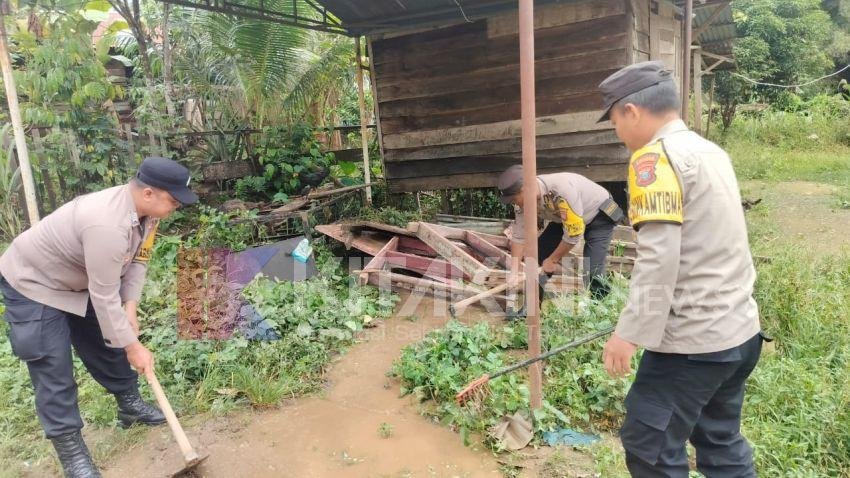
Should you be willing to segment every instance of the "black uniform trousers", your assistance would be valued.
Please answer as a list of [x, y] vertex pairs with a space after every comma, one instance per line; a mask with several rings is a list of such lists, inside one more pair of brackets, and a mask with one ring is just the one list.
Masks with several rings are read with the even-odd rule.
[[686, 478], [690, 472], [685, 444], [688, 439], [696, 450], [697, 469], [708, 478], [729, 477], [756, 477], [751, 448], [740, 432], [741, 413], [744, 396], [745, 382], [759, 360], [762, 344], [762, 334], [757, 334], [741, 345], [724, 351], [701, 354], [673, 354], [645, 351], [636, 374], [636, 378], [625, 400], [627, 413], [619, 435], [626, 452], [626, 462], [631, 475], [637, 477], [667, 477]]
[[6, 309], [4, 318], [9, 324], [9, 338], [14, 354], [26, 363], [34, 387], [36, 410], [47, 439], [80, 430], [83, 426], [77, 400], [77, 385], [75, 381], [71, 351], [72, 346], [92, 377], [111, 393], [119, 394], [138, 390], [138, 375], [131, 367], [123, 349], [106, 347], [94, 310], [90, 302], [85, 317], [74, 315], [31, 300], [18, 292], [0, 275], [0, 287]]
[[[584, 259], [583, 269], [584, 273], [584, 283], [594, 298], [604, 298], [610, 290], [605, 275], [607, 254], [616, 224], [607, 215], [600, 211], [594, 219], [585, 227], [584, 238], [584, 249], [583, 253]], [[552, 254], [562, 240], [564, 234], [563, 223], [552, 221], [538, 237], [538, 255], [540, 262]], [[541, 290], [540, 296], [542, 301], [543, 294]]]

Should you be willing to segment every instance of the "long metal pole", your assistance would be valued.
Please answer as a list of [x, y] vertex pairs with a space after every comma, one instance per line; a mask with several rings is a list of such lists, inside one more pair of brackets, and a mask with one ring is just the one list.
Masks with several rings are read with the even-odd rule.
[[685, 5], [684, 24], [684, 37], [683, 45], [684, 49], [682, 85], [682, 117], [686, 122], [688, 119], [690, 88], [691, 62], [692, 52], [691, 53], [692, 36], [693, 0], [687, 0]]
[[40, 220], [37, 204], [33, 177], [19, 105], [14, 80], [12, 73], [12, 67], [8, 47], [5, 23], [5, 17], [8, 12], [8, 5], [4, 0], [0, 8], [0, 68], [2, 68], [2, 74], [16, 145], [17, 154], [20, 168], [30, 226], [34, 226]]
[[[520, 52], [522, 144], [524, 229], [528, 238], [524, 247], [525, 257], [524, 266], [526, 283], [525, 298], [527, 314], [528, 340], [528, 352], [531, 357], [540, 355], [540, 327], [538, 285], [537, 209], [536, 126], [536, 102], [534, 61], [535, 57], [534, 42], [534, 9], [533, 0], [519, 0], [519, 30]], [[541, 364], [537, 362], [529, 367], [531, 406], [532, 410], [542, 408], [542, 381]]]
[[[365, 97], [363, 71], [360, 36], [355, 37], [356, 59], [356, 71], [360, 117], [360, 122], [361, 140], [364, 171], [364, 184], [371, 184], [371, 178], [367, 124], [365, 105]], [[372, 194], [371, 185], [365, 189], [366, 201], [368, 205], [372, 205]]]

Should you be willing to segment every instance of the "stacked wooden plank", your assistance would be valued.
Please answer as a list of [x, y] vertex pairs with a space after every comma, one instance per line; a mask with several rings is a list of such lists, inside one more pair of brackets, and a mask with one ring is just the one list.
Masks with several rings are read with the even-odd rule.
[[[317, 225], [316, 230], [343, 243], [347, 248], [359, 250], [374, 257], [358, 274], [359, 284], [370, 284], [386, 289], [411, 291], [445, 298], [453, 302], [452, 312], [462, 313], [467, 306], [479, 303], [492, 312], [505, 311], [508, 306], [516, 307], [512, 301], [517, 289], [522, 289], [524, 275], [521, 269], [512, 272], [510, 267], [509, 240], [503, 235], [497, 235], [423, 222], [411, 222], [405, 228], [367, 221]], [[570, 293], [583, 288], [581, 276], [581, 257], [574, 256], [567, 260], [563, 274], [555, 275], [546, 282], [546, 290], [555, 293]], [[634, 243], [624, 242], [611, 248], [619, 247], [624, 255], [609, 257], [609, 264], [628, 266], [633, 262]], [[617, 234], [619, 242], [629, 237], [622, 229]]]

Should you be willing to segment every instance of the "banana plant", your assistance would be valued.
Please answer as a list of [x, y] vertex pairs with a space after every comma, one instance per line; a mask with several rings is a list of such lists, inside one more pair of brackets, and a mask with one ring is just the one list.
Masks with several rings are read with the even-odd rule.
[[0, 241], [8, 242], [22, 231], [23, 222], [20, 214], [21, 206], [17, 201], [17, 192], [21, 186], [20, 167], [12, 167], [12, 161], [14, 150], [14, 143], [11, 132], [11, 123], [6, 123], [0, 129], [0, 144], [7, 145], [4, 149], [0, 150], [0, 205]]

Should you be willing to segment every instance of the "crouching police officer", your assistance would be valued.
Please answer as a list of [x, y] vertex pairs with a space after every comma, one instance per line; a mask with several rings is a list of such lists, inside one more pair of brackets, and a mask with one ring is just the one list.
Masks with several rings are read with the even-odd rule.
[[[605, 297], [608, 291], [605, 278], [606, 259], [614, 228], [624, 215], [607, 190], [585, 177], [578, 174], [564, 172], [537, 176], [538, 184], [538, 218], [550, 222], [538, 237], [538, 257], [545, 258], [540, 267], [545, 274], [555, 273], [564, 256], [568, 254], [580, 239], [584, 237], [584, 282], [595, 298]], [[523, 217], [522, 165], [513, 165], [500, 175], [497, 184], [503, 203], [515, 205], [515, 220], [512, 230], [511, 253], [514, 258], [523, 258], [525, 235]]]
[[143, 401], [139, 393], [137, 372], [144, 373], [153, 367], [153, 355], [138, 340], [136, 309], [141, 293], [158, 220], [169, 216], [179, 205], [197, 202], [197, 196], [188, 188], [190, 177], [186, 168], [166, 158], [147, 158], [131, 183], [79, 197], [64, 205], [16, 238], [0, 259], [0, 287], [6, 308], [5, 319], [9, 324], [9, 336], [13, 352], [26, 363], [34, 388], [37, 414], [47, 437], [52, 441], [67, 477], [100, 477], [80, 433], [83, 426], [77, 400], [77, 386], [73, 375], [72, 346], [92, 377], [116, 397], [119, 421], [124, 426], [135, 424], [158, 425], [166, 420], [159, 409]]
[[685, 445], [688, 439], [696, 449], [696, 466], [707, 478], [755, 476], [751, 448], [739, 431], [745, 382], [759, 359], [762, 343], [757, 306], [752, 296], [755, 276], [738, 185], [729, 157], [720, 147], [688, 130], [678, 113], [681, 102], [672, 78], [661, 62], [642, 62], [619, 70], [600, 84], [607, 110], [601, 120], [610, 119], [620, 139], [632, 153], [629, 168], [629, 218], [637, 233], [637, 259], [631, 278], [630, 296], [613, 335], [604, 347], [603, 357], [607, 371], [614, 376], [627, 374], [637, 346], [645, 348], [634, 382], [626, 398], [626, 417], [620, 433], [629, 472], [638, 477], [688, 477], [689, 468]]

